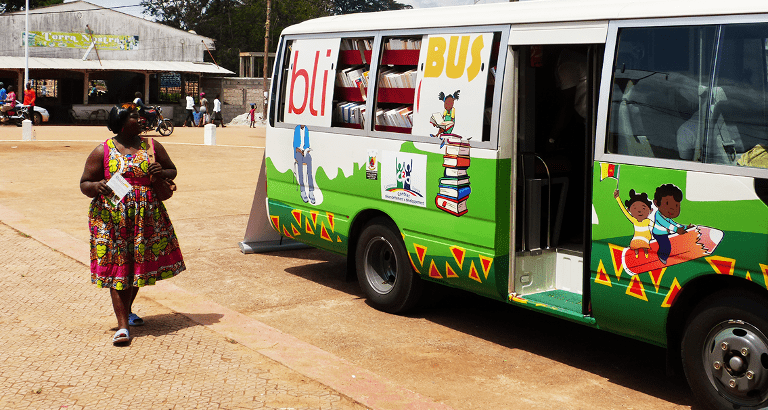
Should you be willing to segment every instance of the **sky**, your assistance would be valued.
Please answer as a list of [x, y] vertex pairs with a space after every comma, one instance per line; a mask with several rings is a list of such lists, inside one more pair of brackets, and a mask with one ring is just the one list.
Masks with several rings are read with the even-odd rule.
[[[410, 5], [416, 8], [425, 8], [445, 6], [464, 5], [474, 4], [476, 2], [480, 4], [506, 2], [509, 0], [399, 0], [401, 3]], [[84, 0], [94, 4], [107, 8], [117, 7], [121, 7], [114, 10], [140, 17], [147, 18], [142, 15], [143, 9], [139, 4], [141, 0]], [[70, 2], [76, 0], [65, 0], [65, 3]]]

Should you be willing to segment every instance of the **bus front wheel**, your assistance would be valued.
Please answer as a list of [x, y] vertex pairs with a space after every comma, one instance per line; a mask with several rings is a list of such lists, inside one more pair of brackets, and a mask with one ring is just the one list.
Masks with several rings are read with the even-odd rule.
[[421, 293], [422, 285], [421, 279], [415, 274], [411, 266], [405, 246], [396, 226], [388, 218], [376, 218], [365, 227], [360, 236], [356, 248], [355, 261], [358, 281], [369, 302], [377, 309], [391, 313], [399, 313], [404, 312], [411, 308], [417, 303]]
[[765, 408], [768, 404], [768, 309], [764, 299], [743, 292], [725, 291], [699, 306], [693, 314], [686, 327], [682, 342], [682, 358], [684, 371], [695, 397], [706, 407], [714, 409], [750, 409]]

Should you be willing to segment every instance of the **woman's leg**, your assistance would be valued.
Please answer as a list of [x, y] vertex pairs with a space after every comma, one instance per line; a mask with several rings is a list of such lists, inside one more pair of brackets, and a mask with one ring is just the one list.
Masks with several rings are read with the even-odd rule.
[[110, 293], [113, 307], [117, 320], [119, 329], [128, 329], [128, 316], [130, 312], [130, 308], [132, 301], [136, 294], [134, 290], [138, 291], [138, 288], [133, 288], [121, 290], [119, 291], [113, 288], [110, 288]]
[[130, 301], [128, 307], [128, 312], [131, 313], [132, 311], [132, 305], [140, 288], [137, 286], [135, 286], [130, 289], [131, 293]]

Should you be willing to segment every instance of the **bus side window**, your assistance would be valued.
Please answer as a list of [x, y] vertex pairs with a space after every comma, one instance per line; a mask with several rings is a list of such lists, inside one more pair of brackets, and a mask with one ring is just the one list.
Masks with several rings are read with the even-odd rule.
[[645, 157], [691, 160], [698, 161], [695, 147], [702, 137], [704, 129], [698, 108], [705, 99], [698, 92], [709, 85], [711, 61], [711, 51], [716, 29], [710, 26], [696, 27], [627, 28], [620, 31], [614, 69], [611, 100], [611, 115], [607, 152]]
[[[290, 59], [292, 48], [293, 40], [286, 40], [283, 53], [284, 57], [279, 69], [282, 73], [281, 78], [282, 84], [279, 85], [279, 92], [280, 96], [278, 106], [278, 122], [284, 122], [285, 106], [284, 102], [287, 97], [287, 93], [290, 74]], [[276, 74], [274, 78], [278, 78]]]
[[736, 164], [744, 166], [768, 168], [768, 133], [766, 115], [768, 115], [766, 82], [768, 81], [768, 70], [766, 70], [766, 46], [768, 42], [768, 23], [723, 25], [717, 60], [718, 64], [714, 77], [714, 90], [718, 93], [713, 100], [713, 111], [705, 151], [705, 163]]
[[768, 63], [766, 52], [768, 45], [768, 23], [689, 27], [633, 28], [621, 29], [614, 70], [611, 100], [611, 117], [606, 152], [637, 156], [683, 160], [707, 163], [768, 168]]
[[373, 43], [373, 37], [366, 38], [341, 38], [340, 47], [336, 71], [336, 76], [333, 99], [333, 113], [332, 126], [357, 129], [369, 129], [366, 121], [367, 117], [365, 108], [369, 86], [369, 76]]

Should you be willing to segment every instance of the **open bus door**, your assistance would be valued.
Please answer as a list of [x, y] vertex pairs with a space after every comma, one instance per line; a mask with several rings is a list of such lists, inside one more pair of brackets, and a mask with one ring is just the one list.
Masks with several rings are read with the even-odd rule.
[[515, 96], [504, 94], [516, 100], [513, 152], [511, 211], [510, 254], [515, 255], [510, 264], [509, 294], [511, 300], [546, 308], [555, 314], [583, 322], [595, 323], [589, 308], [591, 188], [596, 105], [600, 70], [608, 24], [597, 23], [586, 25], [557, 27], [548, 25], [547, 30], [511, 29], [509, 51], [515, 61], [513, 77], [517, 84]]

